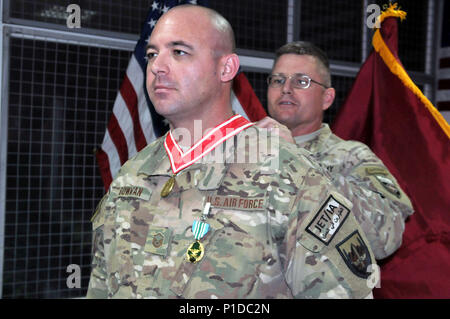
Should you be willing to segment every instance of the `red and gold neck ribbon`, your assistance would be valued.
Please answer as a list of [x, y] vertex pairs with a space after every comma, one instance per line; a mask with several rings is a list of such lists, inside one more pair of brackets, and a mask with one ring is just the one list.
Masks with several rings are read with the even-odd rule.
[[217, 126], [208, 133], [187, 151], [183, 152], [173, 137], [171, 130], [166, 136], [164, 144], [165, 149], [170, 161], [173, 173], [176, 174], [183, 169], [193, 164], [210, 152], [219, 145], [228, 139], [254, 124], [238, 114], [225, 121]]

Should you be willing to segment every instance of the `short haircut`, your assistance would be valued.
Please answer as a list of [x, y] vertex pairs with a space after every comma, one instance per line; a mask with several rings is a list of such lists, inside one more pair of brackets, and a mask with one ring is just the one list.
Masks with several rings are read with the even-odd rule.
[[328, 57], [324, 51], [312, 43], [304, 41], [294, 41], [286, 44], [280, 47], [276, 52], [276, 57], [274, 63], [274, 67], [278, 60], [282, 55], [287, 54], [307, 55], [315, 58], [317, 62], [318, 70], [322, 77], [325, 85], [331, 88], [331, 77]]
[[211, 24], [215, 30], [221, 34], [223, 38], [221, 42], [217, 44], [220, 52], [214, 52], [219, 56], [225, 53], [235, 53], [236, 48], [235, 37], [233, 29], [230, 23], [226, 18], [216, 11], [210, 8], [199, 5], [187, 4], [183, 4], [174, 7], [170, 9], [170, 11], [179, 10], [185, 8], [192, 8], [196, 10], [202, 11], [208, 15]]

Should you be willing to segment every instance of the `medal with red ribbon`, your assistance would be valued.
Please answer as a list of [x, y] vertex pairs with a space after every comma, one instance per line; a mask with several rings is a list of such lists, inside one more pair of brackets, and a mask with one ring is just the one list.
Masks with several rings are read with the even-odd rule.
[[[165, 184], [161, 192], [162, 197], [168, 196], [174, 187], [176, 174], [185, 168], [193, 164], [224, 142], [238, 133], [254, 124], [249, 121], [240, 115], [236, 115], [217, 126], [209, 132], [200, 140], [188, 150], [183, 152], [173, 137], [171, 131], [167, 135], [164, 144], [164, 146], [169, 158], [172, 170], [174, 174]], [[211, 203], [207, 202], [203, 210], [202, 216], [200, 220], [195, 220], [192, 226], [192, 230], [195, 240], [187, 249], [186, 254], [186, 260], [192, 263], [196, 263], [202, 259], [205, 251], [203, 245], [200, 241], [210, 230], [210, 226], [206, 221], [210, 209]]]
[[185, 168], [193, 164], [210, 152], [219, 145], [231, 137], [254, 124], [240, 115], [236, 115], [217, 126], [209, 132], [200, 140], [187, 151], [183, 152], [173, 137], [172, 133], [170, 131], [166, 136], [164, 146], [169, 158], [172, 170], [174, 174], [165, 184], [161, 192], [161, 197], [167, 197], [170, 193], [175, 183], [175, 178], [176, 174]]

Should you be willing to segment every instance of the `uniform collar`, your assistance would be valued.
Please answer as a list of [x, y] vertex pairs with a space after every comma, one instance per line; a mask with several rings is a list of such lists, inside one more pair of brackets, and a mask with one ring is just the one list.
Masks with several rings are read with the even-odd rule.
[[212, 151], [223, 146], [226, 141], [248, 127], [254, 125], [242, 116], [237, 114], [216, 126], [205, 135], [190, 148], [184, 152], [173, 137], [170, 131], [166, 136], [164, 142], [165, 149], [171, 164], [172, 171], [176, 174], [188, 167], [200, 161]]
[[[236, 143], [239, 133], [220, 145], [221, 151], [225, 154], [226, 161], [214, 162], [214, 154], [208, 153], [201, 161], [183, 169], [178, 175], [177, 180], [182, 184], [196, 174], [200, 174], [198, 186], [199, 190], [210, 190], [217, 189], [221, 184], [227, 172], [229, 164], [235, 156]], [[142, 151], [148, 154], [143, 154], [145, 158], [142, 165], [138, 169], [137, 174], [143, 174], [149, 176], [165, 176], [169, 177], [173, 175], [169, 159], [164, 147], [164, 141], [166, 134], [154, 142], [153, 147], [148, 147]]]
[[143, 154], [144, 160], [143, 164], [138, 168], [137, 174], [144, 174], [150, 176], [158, 175], [167, 176], [171, 176], [172, 174], [170, 166], [170, 162], [167, 160], [167, 156], [165, 152], [164, 145], [164, 140], [167, 134], [167, 133], [158, 139], [153, 143], [153, 147], [149, 146], [140, 152], [145, 152], [148, 154]]
[[332, 133], [330, 129], [328, 124], [322, 123], [320, 129], [312, 133], [305, 135], [298, 136], [294, 137], [296, 144], [304, 148], [313, 153], [317, 151], [324, 142], [330, 137]]

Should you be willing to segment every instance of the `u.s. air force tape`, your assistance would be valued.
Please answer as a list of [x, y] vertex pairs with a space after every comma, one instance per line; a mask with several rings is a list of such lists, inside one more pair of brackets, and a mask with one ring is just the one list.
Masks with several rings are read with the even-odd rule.
[[207, 201], [211, 203], [211, 206], [217, 208], [229, 209], [244, 210], [253, 210], [251, 211], [260, 210], [265, 210], [266, 198], [265, 196], [255, 197], [249, 197], [229, 196], [213, 195], [207, 197]]

